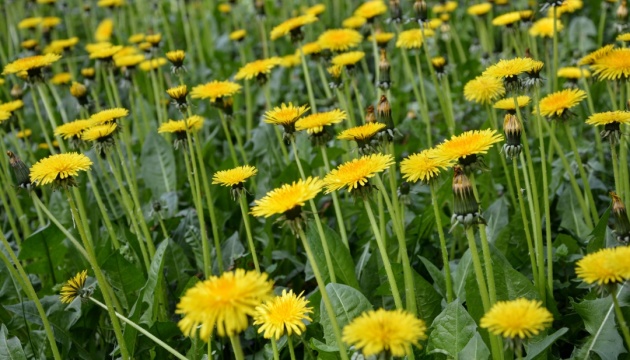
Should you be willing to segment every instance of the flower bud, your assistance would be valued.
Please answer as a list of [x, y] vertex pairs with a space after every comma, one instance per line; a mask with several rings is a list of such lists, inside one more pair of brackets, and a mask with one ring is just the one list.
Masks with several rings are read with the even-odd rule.
[[614, 192], [609, 192], [613, 202], [612, 205], [612, 213], [614, 220], [615, 228], [614, 232], [616, 236], [618, 241], [622, 243], [627, 245], [630, 241], [630, 221], [628, 217], [626, 209], [620, 197]]
[[471, 184], [463, 169], [458, 166], [454, 166], [454, 175], [452, 184], [452, 188], [454, 199], [454, 210], [450, 221], [454, 224], [460, 223], [467, 227], [478, 223], [480, 218], [479, 210], [479, 206], [475, 198], [473, 189]]
[[521, 139], [522, 129], [521, 125], [517, 117], [513, 114], [506, 114], [504, 121], [504, 132], [506, 141], [503, 147], [504, 153], [505, 151], [507, 157], [512, 158], [517, 157], [520, 153], [522, 149]]

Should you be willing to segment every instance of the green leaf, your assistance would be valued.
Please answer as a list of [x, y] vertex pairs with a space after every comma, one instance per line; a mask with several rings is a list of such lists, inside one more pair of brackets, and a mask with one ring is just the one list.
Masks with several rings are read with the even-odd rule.
[[[224, 268], [231, 268], [235, 260], [243, 256], [246, 252], [245, 248], [241, 242], [238, 232], [234, 232], [228, 239], [224, 241], [221, 247], [222, 249], [222, 258]], [[243, 241], [247, 241], [245, 238]]]
[[475, 332], [474, 336], [458, 354], [458, 358], [463, 359], [474, 359], [479, 360], [488, 359], [490, 356], [490, 352], [487, 346], [478, 332]]
[[607, 209], [602, 215], [599, 221], [593, 230], [590, 234], [588, 242], [586, 249], [588, 254], [598, 251], [606, 246], [606, 232], [612, 204], [607, 208]]
[[429, 336], [429, 341], [427, 347], [427, 353], [441, 353], [446, 355], [455, 359], [459, 359], [459, 354], [473, 338], [476, 333], [477, 326], [473, 319], [459, 302], [453, 301], [435, 318], [431, 326], [432, 330]]
[[552, 334], [544, 337], [538, 341], [531, 340], [525, 343], [525, 347], [527, 355], [525, 360], [533, 360], [536, 356], [540, 354], [544, 351], [550, 346], [559, 338], [565, 334], [569, 329], [565, 327], [558, 330]]
[[487, 221], [486, 231], [489, 243], [494, 243], [502, 229], [507, 226], [508, 222], [508, 209], [507, 198], [503, 197], [498, 199], [491, 204], [483, 213], [484, 219], [488, 220]]
[[[322, 224], [335, 273], [338, 282], [354, 287], [356, 289], [360, 289], [359, 284], [356, 276], [354, 262], [350, 254], [350, 250], [344, 246], [338, 234], [325, 224]], [[325, 282], [330, 281], [324, 252], [318, 231], [314, 223], [310, 223], [307, 230], [307, 238], [312, 249], [316, 261], [322, 273]]]
[[152, 190], [153, 198], [158, 199], [162, 194], [170, 192], [177, 188], [176, 173], [177, 175], [175, 160], [172, 147], [162, 136], [155, 132], [150, 132], [147, 136], [143, 145], [140, 162], [141, 166], [140, 172], [144, 181], [146, 186]]
[[[372, 309], [372, 305], [362, 293], [351, 287], [343, 284], [329, 283], [326, 287], [333, 309], [335, 317], [340, 328], [341, 329], [356, 317], [364, 312]], [[321, 313], [321, 318], [320, 322], [323, 328], [326, 344], [331, 347], [337, 347], [337, 343], [335, 338], [330, 318], [322, 300], [320, 305]]]
[[28, 265], [26, 268], [30, 273], [52, 275], [52, 282], [56, 283], [63, 274], [57, 270], [57, 266], [60, 260], [63, 259], [68, 249], [62, 243], [65, 237], [61, 231], [56, 226], [49, 226], [40, 229], [24, 240], [18, 258], [21, 260], [27, 260]]
[[0, 360], [27, 360], [26, 355], [21, 345], [20, 340], [16, 337], [8, 338], [8, 330], [4, 324], [0, 324]]
[[163, 278], [164, 255], [170, 241], [163, 241], [157, 248], [150, 266], [147, 282], [141, 290], [143, 295], [141, 296], [143, 303], [147, 304], [148, 306], [141, 318], [141, 322], [145, 324], [152, 325], [154, 320], [153, 311], [153, 307], [158, 305], [159, 301], [157, 297], [161, 296], [160, 291], [156, 291]]
[[[588, 52], [589, 49], [596, 47], [596, 45], [592, 38], [594, 38], [597, 34], [597, 30], [595, 25], [592, 20], [584, 16], [577, 16], [572, 19], [569, 25], [567, 44], [572, 44], [577, 45], [580, 54], [584, 54]], [[604, 9], [600, 9], [600, 11], [605, 11]]]
[[124, 299], [124, 306], [127, 307], [135, 301], [136, 295], [135, 293], [141, 288], [146, 281], [143, 275], [143, 271], [135, 266], [119, 253], [115, 252], [102, 264], [102, 269], [106, 274], [111, 284], [122, 299]]
[[462, 303], [467, 301], [466, 290], [466, 280], [470, 273], [474, 272], [470, 251], [466, 251], [462, 257], [459, 262], [456, 270], [453, 277], [453, 290], [458, 300]]
[[435, 266], [431, 261], [419, 255], [421, 261], [427, 270], [429, 274], [433, 280], [434, 284], [433, 285], [434, 287], [444, 299], [446, 296], [446, 286], [445, 277], [442, 271]]
[[[624, 348], [622, 336], [620, 336], [616, 326], [616, 321], [611, 297], [610, 295], [605, 298], [590, 300], [585, 300], [579, 303], [572, 302], [573, 307], [578, 314], [584, 321], [585, 330], [591, 335], [586, 338], [585, 344], [579, 349], [577, 358], [589, 358], [594, 351], [603, 360], [614, 360], [618, 359], [619, 355], [626, 352]], [[626, 285], [622, 285], [620, 290]]]

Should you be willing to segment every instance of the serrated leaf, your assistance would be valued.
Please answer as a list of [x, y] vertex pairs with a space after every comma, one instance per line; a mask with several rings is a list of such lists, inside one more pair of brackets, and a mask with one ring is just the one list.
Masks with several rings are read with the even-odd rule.
[[469, 359], [482, 360], [490, 358], [490, 352], [487, 346], [478, 332], [477, 331], [474, 335], [458, 355], [458, 359]]
[[431, 326], [432, 330], [429, 336], [429, 341], [427, 347], [428, 353], [441, 353], [458, 360], [460, 353], [475, 335], [477, 326], [473, 319], [459, 302], [453, 301], [435, 318]]
[[151, 263], [146, 284], [144, 286], [141, 290], [142, 292], [142, 302], [148, 305], [141, 318], [141, 323], [152, 325], [154, 318], [153, 313], [153, 309], [159, 302], [158, 297], [162, 295], [156, 290], [163, 277], [164, 255], [170, 241], [163, 241], [157, 248]]
[[[340, 328], [342, 328], [359, 315], [364, 312], [372, 309], [372, 305], [362, 293], [351, 287], [343, 284], [329, 283], [326, 287], [334, 312], [333, 316], [335, 317]], [[320, 306], [321, 312], [321, 318], [320, 322], [324, 330], [324, 337], [328, 346], [337, 348], [337, 344], [330, 319], [330, 314], [327, 312], [322, 299]]]
[[[322, 224], [335, 273], [338, 282], [354, 287], [355, 289], [359, 289], [359, 284], [356, 276], [354, 262], [350, 254], [349, 249], [344, 246], [338, 234], [325, 224]], [[307, 238], [312, 249], [316, 261], [322, 273], [325, 282], [330, 281], [325, 256], [320, 237], [315, 224], [311, 222], [308, 227], [307, 232]]]
[[8, 330], [4, 324], [0, 324], [0, 360], [27, 360], [26, 355], [21, 345], [20, 340], [16, 337], [8, 338]]
[[162, 136], [155, 132], [150, 132], [147, 136], [143, 145], [140, 162], [141, 166], [140, 170], [146, 186], [152, 190], [153, 198], [158, 199], [162, 194], [170, 192], [177, 189], [176, 168], [172, 145], [167, 142]]
[[552, 334], [544, 337], [538, 341], [531, 340], [525, 343], [526, 355], [525, 360], [533, 360], [536, 356], [540, 354], [544, 351], [550, 346], [559, 338], [567, 332], [568, 328], [565, 327], [558, 330]]

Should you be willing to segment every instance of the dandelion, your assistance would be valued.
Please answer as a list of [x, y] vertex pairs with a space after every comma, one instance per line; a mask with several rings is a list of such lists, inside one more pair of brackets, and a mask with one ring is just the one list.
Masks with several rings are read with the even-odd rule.
[[7, 120], [11, 117], [11, 113], [9, 112], [10, 111], [0, 110], [0, 124], [2, 124], [2, 122]]
[[488, 2], [484, 3], [482, 3], [469, 6], [466, 12], [470, 15], [473, 16], [482, 16], [488, 13], [489, 13], [492, 8], [492, 4]]
[[176, 313], [183, 316], [177, 325], [186, 336], [193, 336], [198, 335], [200, 339], [208, 342], [215, 328], [219, 336], [233, 336], [245, 330], [248, 326], [250, 317], [256, 314], [255, 308], [272, 295], [273, 282], [269, 280], [266, 273], [237, 269], [232, 272], [226, 272], [219, 276], [213, 276], [206, 280], [198, 283], [186, 291], [177, 306]]
[[106, 109], [91, 115], [90, 119], [94, 124], [99, 125], [117, 121], [117, 120], [127, 116], [129, 114], [129, 110], [122, 108], [113, 108], [109, 109]]
[[160, 67], [166, 64], [167, 62], [166, 58], [158, 58], [156, 59], [146, 60], [142, 62], [139, 64], [139, 68], [145, 72], [155, 70]]
[[349, 29], [333, 29], [331, 30], [327, 30], [318, 37], [318, 42], [323, 49], [327, 49], [333, 51], [345, 51], [351, 48], [357, 47], [363, 39], [363, 36], [355, 30]]
[[614, 49], [614, 45], [610, 44], [612, 45], [606, 45], [590, 53], [583, 57], [579, 60], [578, 65], [591, 65], [601, 58], [609, 53]]
[[519, 108], [523, 108], [530, 104], [531, 100], [530, 96], [524, 95], [520, 95], [522, 96], [517, 96], [516, 101], [516, 105], [515, 104], [513, 97], [503, 99], [495, 102], [493, 106], [496, 109], [506, 110], [511, 113], [516, 113], [516, 106], [517, 104]]
[[61, 56], [56, 54], [47, 54], [43, 55], [37, 55], [16, 60], [13, 62], [6, 65], [1, 75], [16, 74], [26, 71], [29, 81], [41, 80], [43, 76], [42, 71], [43, 68], [48, 67], [61, 58]]
[[205, 84], [196, 86], [192, 89], [191, 94], [192, 98], [208, 99], [212, 102], [214, 102], [218, 99], [228, 98], [238, 93], [243, 88], [239, 84], [228, 81], [216, 81], [216, 80]]
[[386, 154], [373, 154], [369, 155], [365, 155], [357, 159], [352, 160], [342, 164], [325, 176], [323, 180], [326, 187], [326, 193], [330, 193], [334, 191], [340, 190], [346, 187], [349, 192], [356, 192], [361, 193], [365, 190], [369, 190], [368, 183], [369, 179], [389, 168], [394, 162], [393, 156]]
[[400, 48], [411, 49], [416, 49], [421, 48], [424, 40], [426, 38], [433, 36], [434, 34], [433, 30], [427, 29], [412, 29], [400, 32], [396, 43], [396, 47]]
[[186, 98], [188, 94], [188, 90], [186, 85], [182, 85], [167, 89], [166, 91], [169, 96], [174, 102], [178, 109], [182, 112], [186, 110], [188, 106]]
[[573, 80], [581, 79], [582, 77], [587, 78], [591, 77], [591, 72], [586, 69], [582, 69], [578, 67], [563, 67], [558, 69], [557, 74], [558, 78], [563, 78]]
[[364, 18], [371, 22], [374, 18], [385, 13], [387, 11], [387, 7], [382, 0], [371, 0], [364, 2], [354, 11], [353, 15], [355, 16]]
[[53, 183], [54, 188], [60, 187], [65, 188], [76, 185], [74, 177], [78, 176], [79, 171], [89, 171], [93, 162], [86, 155], [75, 153], [65, 153], [61, 154], [52, 155], [39, 161], [30, 168], [30, 178], [31, 182], [39, 186]]
[[256, 308], [256, 313], [254, 317], [254, 325], [260, 325], [257, 333], [263, 333], [264, 338], [278, 340], [286, 333], [289, 337], [293, 334], [300, 335], [306, 330], [305, 320], [312, 321], [308, 314], [313, 312], [312, 308], [308, 307], [309, 301], [301, 294], [297, 295], [290, 291], [283, 290], [281, 295], [271, 299]]
[[258, 60], [248, 63], [239, 69], [234, 79], [239, 80], [244, 79], [249, 80], [255, 78], [262, 84], [266, 83], [268, 75], [272, 69], [280, 64], [280, 59], [276, 57], [266, 59]]
[[20, 45], [26, 50], [32, 50], [36, 48], [38, 44], [38, 43], [36, 40], [32, 39], [27, 39], [29, 40], [22, 41]]
[[440, 159], [446, 160], [457, 161], [462, 165], [467, 166], [472, 165], [476, 162], [479, 155], [485, 154], [492, 145], [503, 140], [502, 136], [492, 129], [484, 130], [473, 130], [465, 132], [459, 135], [454, 136], [437, 146], [435, 155]]
[[30, 137], [32, 134], [32, 130], [30, 129], [25, 129], [16, 133], [16, 137], [19, 139], [24, 139]]
[[557, 32], [563, 31], [563, 25], [561, 21], [557, 19], [549, 18], [543, 18], [533, 23], [529, 30], [529, 35], [536, 37], [549, 38], [553, 37], [554, 31], [554, 20], [555, 22], [555, 28]]
[[400, 165], [401, 174], [405, 180], [414, 183], [420, 181], [423, 183], [427, 184], [436, 179], [441, 171], [453, 166], [452, 160], [440, 159], [436, 155], [437, 149], [431, 148], [409, 156], [402, 161]]
[[305, 180], [296, 181], [290, 184], [285, 184], [269, 192], [262, 198], [255, 201], [255, 206], [251, 209], [251, 214], [258, 217], [268, 217], [278, 214], [283, 214], [287, 221], [294, 221], [299, 220], [302, 215], [301, 208], [308, 201], [314, 198], [321, 190], [324, 184], [318, 177], [310, 177]]
[[132, 35], [128, 38], [128, 42], [132, 44], [137, 44], [143, 42], [145, 38], [145, 34], [141, 33], [137, 33]]
[[353, 52], [348, 52], [337, 55], [331, 59], [331, 64], [339, 66], [344, 66], [349, 68], [353, 68], [359, 61], [365, 57], [365, 53], [362, 51], [351, 51]]
[[334, 109], [334, 110], [312, 114], [300, 119], [295, 123], [295, 127], [297, 131], [306, 130], [310, 134], [316, 134], [320, 133], [324, 131], [324, 127], [339, 123], [346, 119], [347, 119], [347, 114], [343, 111], [338, 109]]
[[170, 120], [160, 125], [158, 129], [158, 133], [171, 133], [183, 136], [184, 140], [186, 137], [186, 131], [193, 132], [199, 131], [203, 127], [204, 121], [203, 117], [197, 115], [193, 115], [185, 119], [179, 120]]
[[519, 155], [521, 151], [522, 147], [521, 140], [522, 131], [522, 127], [517, 117], [513, 114], [507, 113], [504, 119], [504, 131], [506, 142], [503, 147], [504, 151], [508, 157], [513, 158]]
[[532, 70], [535, 65], [534, 60], [527, 58], [513, 58], [515, 59], [506, 60], [502, 59], [497, 63], [487, 68], [482, 74], [485, 76], [491, 76], [502, 79], [507, 90], [512, 90], [519, 87], [519, 83], [518, 76]]
[[352, 16], [343, 20], [342, 25], [344, 28], [351, 29], [360, 29], [367, 21], [367, 19], [363, 17], [359, 16]]
[[79, 37], [71, 37], [73, 38], [65, 39], [53, 40], [44, 48], [43, 53], [46, 54], [52, 53], [57, 54], [61, 54], [72, 49], [79, 41]]
[[175, 72], [183, 68], [183, 64], [186, 56], [186, 53], [182, 50], [176, 50], [174, 51], [170, 51], [166, 53], [166, 57], [168, 60], [172, 65], [172, 70]]
[[547, 309], [542, 306], [542, 302], [535, 300], [531, 300], [524, 298], [520, 298], [512, 301], [500, 301], [494, 304], [490, 310], [482, 317], [480, 326], [487, 329], [491, 333], [495, 335], [510, 339], [518, 339], [522, 340], [537, 335], [546, 328], [550, 326], [553, 320], [553, 316]]
[[588, 284], [604, 285], [622, 283], [630, 278], [630, 266], [627, 261], [630, 256], [630, 247], [624, 246], [619, 247], [605, 248], [585, 256], [576, 263], [576, 275], [582, 280]]
[[300, 64], [301, 64], [301, 57], [299, 53], [295, 53], [293, 54], [284, 56], [280, 58], [280, 64], [282, 67], [289, 68], [294, 67]]
[[124, 48], [121, 46], [114, 46], [110, 45], [94, 49], [93, 51], [87, 50], [90, 54], [90, 59], [96, 59], [102, 61], [107, 62], [111, 61], [116, 54]]
[[475, 102], [481, 104], [488, 104], [505, 94], [505, 89], [501, 80], [495, 77], [489, 76], [479, 76], [474, 79], [469, 81], [464, 87], [464, 96], [466, 100]]
[[540, 100], [539, 106], [540, 114], [546, 117], [566, 117], [569, 113], [569, 109], [579, 104], [580, 101], [586, 98], [586, 94], [583, 90], [575, 89], [568, 89], [560, 91], [548, 95]]
[[365, 312], [360, 315], [344, 327], [342, 337], [343, 341], [350, 345], [354, 345], [365, 357], [375, 356], [381, 354], [390, 354], [397, 357], [402, 357], [411, 353], [411, 345], [421, 348], [419, 341], [427, 338], [426, 332], [427, 328], [425, 322], [417, 318], [413, 315], [402, 310], [390, 310], [379, 309]]
[[377, 44], [381, 47], [385, 47], [387, 43], [395, 37], [395, 33], [383, 32], [379, 29], [377, 29], [373, 35], [368, 36], [367, 40], [371, 42], [375, 40]]
[[97, 27], [94, 35], [94, 39], [99, 42], [109, 41], [111, 37], [113, 32], [114, 26], [113, 20], [108, 18], [101, 21]]
[[280, 107], [276, 107], [268, 111], [264, 115], [264, 121], [267, 123], [277, 125], [282, 125], [287, 136], [291, 136], [295, 131], [295, 124], [300, 117], [310, 108], [306, 105], [300, 106], [295, 106], [291, 103], [288, 104], [282, 103]]
[[19, 109], [23, 108], [24, 104], [22, 100], [13, 100], [15, 101], [11, 101], [4, 103], [0, 104], [0, 111], [2, 111], [12, 113]]
[[230, 40], [239, 42], [243, 40], [245, 37], [247, 33], [246, 30], [242, 29], [241, 29], [233, 31], [229, 34], [229, 38]]
[[31, 18], [26, 18], [21, 20], [18, 24], [18, 28], [21, 29], [33, 29], [40, 25], [43, 19], [42, 17], [29, 17]]
[[363, 125], [347, 129], [341, 132], [337, 137], [338, 139], [343, 140], [349, 140], [356, 141], [359, 147], [360, 151], [364, 152], [368, 152], [372, 150], [372, 146], [371, 141], [380, 131], [386, 128], [386, 124], [375, 122], [367, 123]]
[[630, 242], [630, 221], [627, 213], [626, 208], [621, 199], [616, 193], [610, 191], [610, 195], [612, 199], [612, 212], [614, 220], [614, 232], [618, 241], [626, 245]]
[[62, 73], [55, 74], [50, 80], [51, 83], [55, 85], [62, 85], [70, 83], [72, 80], [72, 76], [70, 73], [66, 72], [62, 72]]
[[105, 124], [93, 126], [85, 130], [81, 134], [81, 140], [88, 142], [93, 142], [93, 147], [95, 151], [98, 155], [104, 155], [108, 149], [110, 149], [115, 143], [113, 136], [114, 136], [116, 132], [118, 127], [116, 123], [105, 123]]
[[604, 80], [619, 80], [617, 79], [627, 80], [630, 75], [630, 49], [624, 48], [622, 49], [615, 49], [600, 57], [596, 60], [594, 62], [591, 66], [595, 75]]
[[521, 20], [521, 13], [518, 11], [515, 11], [503, 14], [496, 17], [492, 20], [492, 25], [497, 26], [503, 26], [510, 27], [517, 23]]
[[241, 189], [245, 181], [251, 177], [257, 174], [258, 170], [253, 166], [245, 165], [247, 166], [240, 166], [232, 169], [220, 171], [216, 172], [213, 177], [213, 184], [217, 184], [235, 189]]
[[293, 42], [301, 41], [303, 37], [303, 32], [302, 34], [301, 28], [305, 25], [315, 22], [318, 20], [316, 16], [311, 14], [306, 14], [289, 19], [280, 24], [272, 29], [270, 35], [271, 41], [290, 34]]
[[54, 133], [59, 136], [67, 140], [69, 139], [75, 142], [81, 139], [81, 136], [83, 132], [94, 125], [94, 121], [81, 119], [66, 123], [61, 125], [56, 128]]
[[68, 304], [78, 297], [90, 296], [89, 295], [91, 291], [84, 289], [87, 278], [87, 270], [83, 270], [67, 281], [62, 287], [60, 293], [60, 301], [63, 303]]

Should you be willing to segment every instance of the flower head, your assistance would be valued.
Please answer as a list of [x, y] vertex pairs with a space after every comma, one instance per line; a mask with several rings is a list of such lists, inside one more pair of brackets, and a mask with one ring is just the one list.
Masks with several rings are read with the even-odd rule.
[[356, 16], [362, 17], [369, 20], [375, 17], [383, 14], [387, 11], [387, 7], [382, 0], [371, 0], [364, 2], [354, 11], [353, 15]]
[[205, 84], [196, 86], [192, 89], [191, 94], [192, 98], [210, 99], [211, 102], [215, 102], [217, 99], [221, 99], [225, 97], [230, 97], [237, 93], [241, 91], [242, 86], [236, 83], [228, 81], [216, 81], [216, 80]]
[[235, 80], [258, 78], [266, 78], [273, 68], [280, 65], [280, 59], [276, 57], [271, 58], [258, 60], [248, 63], [241, 67], [235, 76]]
[[503, 14], [496, 17], [492, 20], [492, 25], [497, 26], [511, 26], [517, 23], [521, 20], [521, 13], [518, 11], [514, 11], [507, 13]]
[[360, 29], [367, 21], [367, 19], [363, 17], [359, 16], [352, 16], [343, 20], [342, 25], [344, 28], [351, 29]]
[[484, 76], [491, 76], [503, 79], [510, 79], [514, 78], [523, 73], [530, 71], [534, 64], [532, 59], [528, 58], [515, 58], [508, 60], [502, 59], [497, 63], [487, 68], [483, 73]]
[[332, 170], [323, 180], [326, 187], [326, 194], [346, 187], [349, 192], [360, 189], [367, 185], [370, 178], [390, 167], [394, 162], [392, 155], [378, 154], [372, 154], [370, 155], [365, 155], [357, 159], [352, 160], [345, 163]]
[[43, 19], [42, 17], [31, 17], [23, 19], [18, 23], [18, 28], [21, 29], [31, 29], [35, 28], [40, 25]]
[[81, 138], [81, 134], [86, 130], [94, 125], [94, 122], [90, 120], [77, 120], [58, 126], [55, 130], [55, 135], [59, 135], [64, 139], [77, 139]]
[[416, 49], [422, 47], [423, 42], [425, 37], [430, 37], [434, 35], [433, 30], [427, 29], [412, 29], [403, 31], [399, 34], [396, 44], [396, 47], [408, 49]]
[[610, 44], [611, 45], [606, 45], [590, 53], [583, 57], [579, 60], [578, 65], [590, 65], [592, 64], [599, 59], [604, 56], [611, 52], [614, 48], [614, 45]]
[[117, 53], [123, 49], [123, 46], [116, 46], [111, 45], [107, 46], [104, 46], [96, 48], [92, 51], [88, 50], [90, 54], [90, 59], [97, 59], [107, 61], [111, 60]]
[[361, 43], [363, 36], [355, 30], [349, 29], [334, 29], [326, 31], [319, 36], [318, 42], [323, 49], [327, 49], [333, 51], [344, 51], [357, 46]]
[[44, 48], [43, 53], [46, 54], [50, 53], [61, 54], [65, 51], [72, 49], [79, 41], [79, 37], [71, 37], [73, 38], [54, 40], [52, 41]]
[[547, 117], [558, 117], [566, 115], [565, 111], [579, 104], [580, 101], [586, 98], [586, 94], [583, 90], [575, 89], [568, 89], [560, 91], [548, 95], [540, 100], [539, 106], [540, 114]]
[[26, 71], [29, 78], [36, 78], [41, 76], [41, 70], [45, 67], [49, 66], [60, 59], [62, 57], [57, 54], [46, 54], [44, 55], [37, 55], [16, 60], [6, 65], [2, 73], [4, 75], [20, 73]]
[[83, 131], [81, 135], [81, 140], [86, 141], [102, 141], [111, 137], [117, 129], [117, 124], [113, 123], [105, 123], [105, 124], [93, 126]]
[[93, 162], [85, 155], [76, 153], [66, 153], [60, 154], [52, 155], [39, 161], [30, 168], [30, 178], [31, 182], [37, 185], [45, 185], [51, 183], [55, 183], [54, 185], [63, 187], [66, 186], [74, 186], [75, 184], [73, 177], [77, 176], [79, 171], [89, 171]]
[[331, 61], [333, 65], [342, 66], [346, 66], [348, 67], [356, 65], [359, 61], [365, 57], [365, 53], [362, 51], [352, 51], [350, 52], [342, 53], [333, 57]]
[[619, 34], [616, 38], [617, 41], [626, 42], [630, 42], [630, 32], [625, 32], [627, 33]]
[[461, 162], [468, 161], [467, 157], [472, 157], [473, 161], [476, 160], [476, 155], [485, 154], [492, 145], [503, 140], [503, 136], [497, 133], [497, 131], [492, 129], [485, 130], [473, 130], [465, 132], [459, 135], [454, 136], [437, 146], [435, 155], [438, 159], [455, 161], [458, 160]]
[[94, 124], [98, 124], [98, 125], [117, 121], [119, 119], [125, 117], [129, 114], [128, 110], [124, 108], [112, 108], [110, 109], [106, 109], [91, 115], [90, 120], [94, 122]]
[[464, 88], [464, 96], [467, 100], [482, 104], [487, 104], [504, 95], [505, 93], [505, 89], [502, 81], [498, 78], [490, 76], [483, 76], [483, 75], [467, 82]]
[[316, 16], [320, 15], [321, 14], [326, 10], [326, 6], [323, 4], [317, 4], [305, 9], [304, 13], [306, 14], [310, 14]]
[[344, 111], [337, 109], [335, 109], [330, 111], [326, 112], [315, 113], [307, 116], [297, 121], [295, 125], [297, 131], [306, 130], [310, 134], [315, 134], [319, 133], [323, 131], [325, 126], [328, 126], [339, 123], [346, 119], [348, 117]]
[[453, 165], [453, 161], [446, 159], [439, 159], [436, 153], [437, 149], [428, 149], [415, 154], [410, 155], [400, 163], [400, 167], [403, 178], [407, 181], [414, 182], [420, 181], [424, 183], [428, 183], [439, 175], [440, 171], [448, 168]]
[[142, 62], [139, 64], [139, 68], [144, 71], [149, 71], [154, 70], [162, 66], [167, 64], [167, 59], [165, 58], [159, 57], [161, 58], [150, 59], [152, 60], [146, 60]]
[[62, 287], [60, 293], [60, 302], [68, 304], [78, 297], [81, 297], [85, 295], [85, 291], [84, 289], [87, 278], [87, 270], [83, 270], [67, 281]]
[[595, 60], [591, 67], [596, 75], [601, 79], [606, 80], [615, 80], [622, 79], [627, 80], [630, 76], [630, 49], [626, 48], [615, 49]]
[[390, 310], [379, 309], [365, 312], [351, 321], [343, 330], [342, 340], [348, 344], [353, 345], [360, 350], [363, 355], [367, 357], [387, 352], [396, 357], [403, 357], [411, 352], [411, 345], [421, 348], [419, 341], [427, 338], [426, 333], [427, 328], [425, 322], [417, 318], [413, 315], [402, 310]]
[[626, 111], [610, 111], [608, 112], [604, 112], [592, 114], [586, 121], [586, 124], [595, 125], [607, 125], [613, 123], [630, 124], [630, 112]]
[[[493, 106], [496, 110], [497, 109], [512, 111], [516, 110], [514, 99], [513, 97], [509, 97], [495, 102]], [[526, 95], [517, 96], [517, 104], [520, 109], [526, 106], [531, 102], [531, 98]]]
[[264, 121], [271, 124], [278, 125], [289, 126], [293, 126], [296, 122], [309, 108], [307, 105], [299, 106], [295, 106], [291, 103], [288, 104], [282, 103], [280, 107], [275, 107], [274, 109], [267, 111], [264, 115]]
[[11, 117], [11, 113], [7, 111], [3, 110], [0, 110], [0, 123], [1, 123], [6, 120], [7, 120]]
[[468, 7], [467, 12], [467, 14], [474, 16], [481, 16], [486, 14], [489, 13], [492, 8], [492, 4], [488, 2], [484, 3], [482, 3], [473, 5]]
[[612, 283], [622, 283], [630, 278], [630, 264], [627, 262], [630, 257], [630, 247], [624, 246], [602, 249], [597, 252], [589, 254], [577, 262], [576, 267], [576, 275], [585, 282], [589, 284], [605, 285]]
[[23, 108], [24, 104], [22, 100], [13, 100], [15, 101], [11, 101], [4, 103], [0, 104], [0, 111], [3, 111], [11, 113], [22, 108]]
[[300, 31], [303, 26], [317, 21], [319, 19], [314, 15], [310, 14], [306, 14], [289, 19], [278, 25], [272, 29], [270, 34], [271, 40], [275, 40], [288, 34], [294, 34]]
[[195, 132], [199, 130], [203, 127], [204, 120], [203, 117], [197, 115], [193, 115], [185, 119], [179, 120], [170, 120], [162, 124], [158, 129], [158, 133], [183, 133], [184, 135], [187, 130], [190, 132]]
[[245, 29], [241, 29], [233, 31], [229, 35], [229, 39], [233, 41], [240, 41], [244, 39], [247, 33]]
[[557, 74], [558, 77], [568, 79], [574, 80], [579, 79], [583, 77], [587, 78], [591, 76], [591, 72], [589, 70], [580, 68], [581, 67], [563, 67], [558, 69]]
[[482, 317], [480, 326], [487, 329], [492, 334], [506, 338], [513, 339], [526, 339], [538, 334], [550, 325], [553, 320], [553, 316], [546, 308], [542, 307], [542, 302], [523, 298], [510, 301], [500, 301], [494, 304], [490, 310]]
[[308, 314], [312, 312], [312, 308], [308, 307], [309, 301], [301, 295], [297, 295], [290, 291], [283, 290], [281, 296], [275, 297], [256, 308], [254, 325], [261, 325], [257, 333], [263, 333], [264, 338], [278, 340], [286, 333], [289, 337], [294, 333], [299, 336], [307, 329], [304, 320], [312, 321]]
[[273, 282], [269, 280], [266, 273], [237, 269], [233, 272], [225, 272], [220, 276], [213, 276], [187, 290], [177, 306], [176, 313], [184, 316], [177, 324], [184, 334], [188, 336], [195, 336], [199, 330], [198, 337], [207, 342], [216, 327], [219, 336], [233, 336], [245, 330], [248, 326], [248, 318], [254, 315], [256, 307], [271, 296], [273, 286]]
[[537, 37], [545, 37], [549, 38], [553, 37], [554, 29], [554, 20], [555, 22], [556, 31], [559, 32], [563, 30], [563, 25], [561, 21], [557, 19], [549, 18], [543, 18], [533, 23], [529, 30], [529, 35]]
[[95, 30], [94, 39], [99, 42], [109, 41], [112, 35], [114, 28], [114, 24], [112, 19], [107, 18], [101, 21]]
[[363, 141], [367, 141], [374, 137], [376, 134], [386, 127], [386, 124], [380, 123], [372, 122], [374, 123], [367, 123], [363, 125], [347, 129], [341, 132], [337, 137], [338, 139], [345, 140], [353, 140], [359, 142]]
[[170, 51], [165, 54], [166, 58], [170, 61], [174, 68], [181, 68], [185, 59], [186, 55], [185, 51], [181, 50], [173, 50], [175, 51]]
[[232, 169], [220, 171], [216, 172], [213, 177], [213, 184], [218, 184], [220, 185], [234, 188], [235, 187], [242, 187], [242, 184], [249, 178], [257, 174], [257, 169], [253, 166], [245, 165], [247, 166], [240, 166]]
[[32, 134], [32, 130], [30, 129], [26, 129], [19, 131], [16, 133], [16, 137], [20, 139], [22, 139], [30, 137]]

